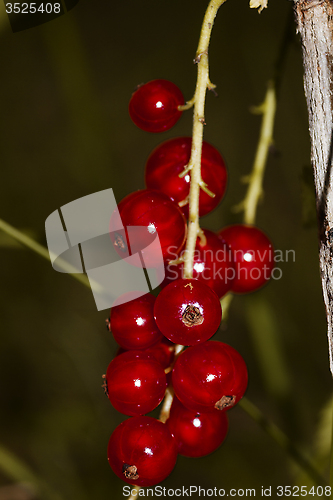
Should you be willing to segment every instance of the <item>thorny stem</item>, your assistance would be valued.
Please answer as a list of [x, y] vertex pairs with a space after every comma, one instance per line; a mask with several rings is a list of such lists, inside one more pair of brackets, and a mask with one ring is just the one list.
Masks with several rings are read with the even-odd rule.
[[[191, 155], [188, 165], [180, 176], [186, 175], [190, 170], [191, 176], [189, 199], [189, 213], [188, 230], [186, 244], [186, 248], [184, 254], [184, 278], [192, 278], [193, 274], [193, 267], [194, 255], [197, 237], [202, 235], [199, 224], [199, 200], [200, 188], [207, 191], [201, 177], [201, 159], [203, 135], [203, 128], [205, 124], [204, 114], [206, 89], [216, 87], [209, 81], [208, 48], [212, 29], [215, 17], [219, 8], [226, 0], [211, 0], [206, 11], [202, 26], [199, 42], [194, 62], [198, 65], [197, 82], [194, 97], [183, 106], [179, 108], [183, 110], [189, 109], [194, 106]], [[167, 388], [162, 408], [160, 414], [160, 421], [165, 422], [168, 418], [173, 398], [173, 394], [172, 389]], [[175, 352], [181, 352], [182, 346], [176, 345]]]
[[[234, 208], [236, 211], [243, 210], [244, 212], [243, 220], [245, 224], [255, 224], [257, 207], [263, 195], [263, 179], [268, 156], [270, 148], [273, 143], [273, 132], [276, 109], [276, 90], [274, 80], [269, 80], [264, 102], [259, 106], [251, 108], [253, 113], [261, 113], [263, 116], [258, 144], [252, 170], [249, 176], [243, 180], [248, 183], [248, 188], [244, 200]], [[223, 320], [227, 320], [228, 311], [232, 301], [232, 296], [229, 292], [226, 296], [221, 299], [221, 304], [223, 312]]]
[[[219, 8], [226, 0], [211, 0], [206, 11], [202, 26], [199, 42], [194, 62], [198, 65], [198, 73], [195, 93], [193, 98], [180, 108], [184, 110], [194, 106], [191, 155], [189, 163], [181, 175], [182, 176], [191, 170], [191, 177], [189, 199], [189, 218], [187, 240], [184, 255], [184, 278], [191, 278], [193, 275], [193, 266], [194, 254], [197, 237], [205, 238], [199, 226], [199, 200], [200, 188], [206, 191], [208, 191], [201, 178], [201, 158], [203, 135], [204, 119], [205, 97], [207, 88], [212, 88], [216, 87], [209, 81], [208, 48], [212, 29], [215, 17]], [[163, 423], [167, 420], [173, 399], [173, 393], [168, 387], [160, 415], [160, 419]], [[184, 347], [176, 344], [175, 351], [176, 358]]]
[[273, 142], [273, 131], [276, 108], [276, 93], [275, 86], [273, 81], [269, 81], [265, 98], [263, 104], [257, 108], [254, 108], [253, 112], [262, 113], [263, 115], [259, 141], [258, 144], [252, 171], [247, 182], [249, 183], [248, 189], [242, 205], [244, 212], [244, 223], [249, 224], [255, 224], [257, 206], [263, 194], [263, 178], [268, 155], [271, 146]]
[[227, 0], [211, 0], [206, 11], [202, 26], [199, 42], [196, 54], [195, 63], [197, 63], [197, 81], [195, 93], [193, 98], [187, 105], [194, 104], [191, 157], [186, 171], [191, 171], [191, 178], [189, 200], [189, 213], [188, 230], [185, 253], [184, 264], [184, 278], [192, 278], [194, 254], [197, 237], [200, 231], [199, 220], [199, 204], [200, 184], [202, 184], [201, 173], [201, 159], [203, 135], [203, 129], [205, 122], [204, 109], [205, 111], [205, 98], [208, 85], [212, 87], [209, 77], [208, 50], [212, 28], [218, 9]]

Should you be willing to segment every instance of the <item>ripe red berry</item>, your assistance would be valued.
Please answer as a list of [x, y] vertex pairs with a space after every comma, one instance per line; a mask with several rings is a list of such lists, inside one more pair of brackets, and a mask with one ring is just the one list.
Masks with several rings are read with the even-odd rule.
[[163, 368], [153, 356], [143, 351], [131, 350], [117, 356], [109, 365], [105, 377], [105, 386], [106, 392], [112, 404], [119, 412], [132, 416], [145, 414], [153, 410], [162, 400], [164, 396], [166, 387], [166, 377]]
[[146, 349], [157, 343], [163, 337], [161, 333], [158, 329], [154, 319], [154, 304], [156, 299], [152, 294], [147, 294], [137, 298], [131, 299], [135, 293], [131, 292], [120, 297], [122, 303], [118, 305], [115, 303], [111, 310], [109, 327], [117, 343], [126, 350], [131, 349]]
[[185, 407], [197, 412], [213, 412], [219, 410], [227, 410], [236, 404], [244, 395], [247, 385], [248, 377], [246, 365], [242, 357], [235, 349], [228, 345], [217, 341], [211, 341], [186, 349], [178, 358], [173, 369], [172, 380], [175, 394]]
[[171, 366], [174, 358], [174, 349], [175, 345], [171, 342], [164, 336], [162, 334], [162, 340], [145, 351], [146, 352], [154, 357], [161, 365], [165, 369]]
[[[167, 141], [158, 146], [151, 154], [147, 162], [145, 170], [145, 180], [147, 188], [161, 190], [177, 203], [186, 199], [189, 194], [190, 182], [190, 172], [180, 179], [179, 175], [190, 161], [192, 137], [179, 137]], [[213, 210], [220, 202], [225, 192], [227, 183], [227, 172], [225, 163], [219, 152], [211, 145], [204, 141], [202, 146], [201, 169], [201, 175], [209, 190], [215, 194], [214, 199], [203, 191], [200, 191], [199, 206], [199, 212], [200, 216], [204, 216]], [[188, 204], [180, 208], [188, 218]]]
[[107, 454], [110, 466], [118, 477], [130, 484], [141, 486], [152, 486], [161, 482], [170, 474], [176, 464], [177, 456], [177, 446], [173, 437], [165, 424], [151, 417], [143, 416], [128, 419], [121, 423], [114, 431], [109, 441]]
[[[220, 239], [217, 234], [207, 229], [202, 229], [206, 238], [206, 244], [202, 245], [199, 236], [197, 239], [194, 256], [193, 277], [203, 282], [216, 292], [219, 298], [222, 298], [225, 294], [231, 290], [235, 274], [235, 268], [231, 252], [227, 244]], [[172, 265], [168, 264], [165, 268], [165, 285], [176, 279], [182, 278], [184, 268], [183, 264], [177, 265]]]
[[228, 427], [228, 420], [226, 412], [204, 413], [199, 413], [185, 408], [175, 396], [170, 411], [170, 415], [166, 423], [171, 433], [174, 437], [178, 445], [178, 453], [188, 457], [201, 457], [209, 454], [216, 450], [222, 443], [227, 435]]
[[[174, 352], [175, 344], [169, 341], [166, 337], [161, 334], [162, 339], [151, 347], [144, 350], [144, 352], [154, 357], [163, 368], [166, 369], [170, 367], [173, 361], [174, 357]], [[116, 356], [128, 351], [129, 350], [120, 347], [117, 351]], [[168, 374], [167, 377], [168, 380]]]
[[181, 279], [172, 282], [160, 292], [155, 302], [154, 311], [155, 320], [160, 331], [171, 341], [182, 345], [193, 345], [208, 339], [216, 332], [220, 324], [222, 314], [220, 302], [215, 292], [204, 283], [195, 279]]
[[175, 203], [171, 201], [169, 197], [162, 192], [145, 189], [131, 194], [121, 201], [118, 207], [122, 222], [125, 228], [141, 226], [144, 230], [140, 230], [136, 233], [130, 233], [130, 243], [125, 234], [128, 230], [123, 231], [115, 230], [113, 217], [111, 217], [110, 226], [110, 236], [119, 255], [123, 257], [129, 255], [128, 247], [131, 255], [141, 251], [143, 256], [146, 267], [157, 267], [160, 263], [159, 256], [156, 252], [156, 246], [149, 247], [158, 235], [164, 260], [169, 260], [175, 256], [181, 249], [185, 240], [187, 227], [185, 219], [182, 213]]
[[182, 93], [178, 87], [170, 81], [161, 79], [151, 81], [139, 87], [132, 95], [129, 105], [129, 113], [132, 120], [137, 126], [143, 130], [150, 132], [162, 132], [168, 130], [175, 125], [183, 112], [178, 110], [178, 106], [185, 104]]
[[242, 224], [237, 224], [225, 228], [218, 232], [220, 238], [227, 242], [231, 250], [235, 264], [236, 273], [235, 280], [233, 281], [231, 290], [236, 293], [248, 293], [256, 290], [261, 287], [270, 279], [274, 266], [274, 250], [271, 242], [264, 232], [254, 226]]

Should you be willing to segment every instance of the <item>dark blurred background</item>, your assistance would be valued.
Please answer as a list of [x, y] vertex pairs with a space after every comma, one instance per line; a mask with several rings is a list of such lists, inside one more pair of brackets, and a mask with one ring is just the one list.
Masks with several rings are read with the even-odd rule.
[[[0, 217], [45, 245], [45, 218], [60, 206], [88, 194], [112, 187], [118, 200], [134, 190], [144, 187], [143, 174], [145, 162], [152, 149], [165, 139], [191, 133], [192, 111], [185, 112], [177, 126], [165, 133], [156, 135], [143, 132], [132, 124], [126, 107], [137, 84], [161, 77], [177, 83], [187, 100], [192, 97], [196, 80], [195, 53], [207, 0], [116, 2], [81, 0], [73, 10], [47, 24], [12, 34], [2, 3], [0, 41], [0, 115], [1, 119], [0, 154], [1, 173], [0, 194]], [[11, 488], [25, 476], [13, 473], [3, 446], [29, 467], [46, 485], [38, 498], [97, 500], [122, 497], [123, 483], [111, 472], [105, 454], [110, 434], [123, 417], [113, 409], [101, 390], [102, 376], [118, 348], [103, 324], [108, 311], [97, 312], [91, 291], [67, 275], [56, 273], [49, 263], [0, 232], [1, 291], [0, 410], [0, 500], [18, 500], [25, 491]], [[331, 387], [327, 350], [325, 313], [322, 300], [317, 251], [317, 234], [311, 174], [307, 114], [303, 90], [301, 45], [294, 32], [287, 50], [280, 82], [274, 137], [275, 141], [266, 168], [263, 200], [258, 209], [257, 225], [267, 232], [278, 250], [295, 250], [295, 261], [279, 263], [284, 275], [253, 295], [234, 297], [227, 323], [215, 337], [237, 348], [247, 362], [250, 377], [247, 396], [327, 473], [330, 427], [329, 402]], [[249, 8], [248, 1], [229, 0], [220, 10], [214, 26], [210, 49], [210, 78], [217, 85], [218, 99], [211, 92], [207, 95], [205, 139], [217, 147], [226, 159], [230, 176], [227, 194], [218, 208], [202, 220], [202, 226], [215, 230], [243, 219], [231, 209], [244, 198], [245, 188], [240, 179], [251, 171], [262, 118], [249, 112], [250, 106], [262, 103], [292, 11], [292, 1], [270, 0], [268, 8], [260, 14]], [[229, 435], [219, 451], [203, 459], [180, 458], [172, 475], [162, 484], [168, 488], [195, 485], [207, 488], [257, 488], [272, 486], [313, 483], [301, 473], [288, 456], [240, 407], [231, 411]]]

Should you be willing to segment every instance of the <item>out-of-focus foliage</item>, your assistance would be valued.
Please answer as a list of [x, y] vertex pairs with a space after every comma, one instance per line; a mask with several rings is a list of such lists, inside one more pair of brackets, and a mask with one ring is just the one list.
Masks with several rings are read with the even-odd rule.
[[[192, 111], [187, 111], [173, 129], [161, 135], [148, 134], [133, 126], [126, 110], [132, 92], [138, 84], [157, 78], [167, 78], [179, 86], [188, 100], [193, 96], [197, 71], [192, 62], [207, 1], [194, 0], [159, 2], [98, 2], [83, 0], [68, 14], [43, 26], [13, 34], [3, 15], [0, 24], [0, 91], [1, 148], [0, 218], [31, 233], [40, 242], [45, 244], [44, 223], [47, 216], [61, 205], [91, 193], [112, 187], [118, 200], [135, 189], [144, 188], [143, 171], [146, 159], [156, 145], [171, 137], [191, 134]], [[0, 235], [1, 275], [0, 442], [28, 466], [58, 498], [79, 500], [121, 498], [123, 484], [112, 472], [106, 460], [106, 446], [112, 430], [124, 418], [113, 409], [101, 389], [101, 377], [118, 348], [103, 325], [108, 311], [97, 313], [91, 292], [68, 276], [54, 272], [50, 264]], [[226, 328], [215, 336], [238, 349], [248, 364], [250, 378], [247, 396], [311, 456], [322, 409], [330, 396], [331, 382], [327, 356], [325, 311], [322, 303], [317, 254], [317, 227], [305, 227], [302, 216], [302, 167], [309, 163], [308, 123], [302, 84], [301, 47], [296, 35], [289, 45], [279, 90], [274, 147], [268, 161], [264, 184], [265, 195], [258, 210], [257, 225], [267, 232], [282, 256], [282, 277], [251, 296], [236, 296], [232, 303]], [[229, 0], [220, 10], [213, 31], [210, 52], [210, 79], [217, 85], [218, 99], [210, 92], [207, 97], [205, 139], [215, 145], [225, 157], [229, 172], [229, 185], [225, 199], [213, 213], [202, 220], [202, 226], [217, 230], [242, 218], [231, 209], [244, 198], [245, 188], [239, 180], [251, 170], [260, 127], [260, 117], [249, 113], [249, 107], [262, 102], [292, 7], [290, 1], [273, 0], [260, 16], [244, 2]], [[238, 407], [230, 412], [230, 428], [227, 440], [219, 450], [207, 458], [192, 460], [180, 457], [175, 472], [162, 484], [169, 488], [193, 485], [209, 488], [257, 488], [293, 484], [298, 473], [285, 453]], [[0, 469], [0, 495], [7, 489], [14, 479]], [[327, 430], [322, 441], [329, 439]]]

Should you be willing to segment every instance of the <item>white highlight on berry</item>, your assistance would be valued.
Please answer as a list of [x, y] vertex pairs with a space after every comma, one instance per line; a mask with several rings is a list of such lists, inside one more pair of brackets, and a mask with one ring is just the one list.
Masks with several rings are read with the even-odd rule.
[[140, 317], [136, 319], [136, 323], [138, 326], [142, 326], [145, 322], [146, 321], [142, 318]]
[[199, 273], [203, 271], [205, 267], [204, 264], [205, 263], [195, 263], [193, 267], [195, 271], [199, 272]]
[[253, 255], [251, 253], [247, 252], [248, 253], [245, 253], [243, 257], [246, 262], [251, 262], [253, 259]]
[[152, 223], [151, 222], [148, 226], [148, 232], [152, 234], [154, 234], [156, 232], [156, 228], [154, 224]]
[[194, 418], [193, 423], [193, 425], [197, 428], [199, 428], [201, 426], [201, 422], [199, 418], [195, 417], [197, 418]]
[[217, 376], [213, 374], [208, 374], [206, 378], [206, 381], [209, 382], [213, 381]]
[[153, 452], [150, 448], [146, 447], [144, 450], [144, 452], [148, 455], [153, 456]]
[[163, 107], [163, 103], [160, 101], [159, 100], [156, 104], [156, 108], [162, 108]]
[[135, 387], [141, 387], [141, 380], [140, 379], [136, 379], [134, 382]]

